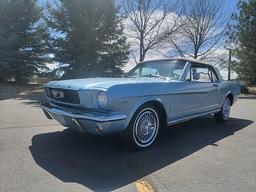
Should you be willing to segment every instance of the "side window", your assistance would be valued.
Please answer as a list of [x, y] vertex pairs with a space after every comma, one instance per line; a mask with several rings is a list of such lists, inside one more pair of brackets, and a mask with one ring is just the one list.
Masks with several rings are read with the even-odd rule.
[[210, 69], [206, 66], [207, 67], [201, 66], [192, 66], [191, 69], [191, 81], [196, 82], [212, 82], [212, 73]]
[[211, 67], [198, 65], [194, 64], [193, 63], [187, 74], [185, 78], [186, 81], [199, 82], [214, 82], [218, 81], [218, 77], [217, 77], [216, 73]]

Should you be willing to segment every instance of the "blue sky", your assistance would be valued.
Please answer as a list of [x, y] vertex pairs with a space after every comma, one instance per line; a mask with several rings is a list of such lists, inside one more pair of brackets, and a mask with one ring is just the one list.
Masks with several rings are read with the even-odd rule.
[[236, 7], [238, 0], [225, 0], [224, 7], [224, 11], [227, 17], [229, 17], [232, 13], [233, 12], [235, 11], [237, 7]]
[[[227, 18], [229, 18], [231, 16], [232, 12], [234, 12], [236, 9], [236, 5], [238, 1], [239, 0], [223, 0], [224, 2], [224, 12]], [[40, 5], [44, 5], [47, 1], [48, 0], [38, 0], [38, 1]]]

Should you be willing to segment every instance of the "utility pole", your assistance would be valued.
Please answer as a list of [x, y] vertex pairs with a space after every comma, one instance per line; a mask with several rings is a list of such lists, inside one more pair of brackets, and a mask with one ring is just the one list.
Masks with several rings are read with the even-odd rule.
[[228, 81], [232, 80], [231, 79], [231, 49], [227, 49], [229, 50], [229, 56], [228, 69]]

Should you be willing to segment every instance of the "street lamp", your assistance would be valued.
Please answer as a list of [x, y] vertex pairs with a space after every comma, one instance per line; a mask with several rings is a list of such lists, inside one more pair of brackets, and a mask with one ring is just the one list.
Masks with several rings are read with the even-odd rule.
[[228, 52], [229, 50], [229, 55], [228, 68], [228, 81], [232, 80], [231, 79], [231, 59], [232, 55], [232, 51], [229, 47]]
[[229, 43], [225, 45], [224, 46], [224, 47], [227, 51], [228, 49], [229, 54], [228, 69], [228, 79], [230, 82], [231, 78], [231, 69], [232, 55], [232, 51], [233, 51], [235, 47], [233, 43]]

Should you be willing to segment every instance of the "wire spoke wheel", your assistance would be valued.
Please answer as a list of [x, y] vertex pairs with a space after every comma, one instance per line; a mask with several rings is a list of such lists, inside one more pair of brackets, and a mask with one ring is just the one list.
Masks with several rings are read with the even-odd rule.
[[152, 144], [155, 139], [158, 132], [159, 126], [159, 118], [157, 113], [154, 109], [150, 108], [146, 108], [139, 113], [134, 123], [133, 130], [133, 136], [135, 141], [138, 146], [142, 147], [146, 147]]
[[230, 114], [230, 110], [231, 106], [230, 101], [228, 98], [226, 98], [223, 105], [222, 110], [223, 115], [224, 119], [228, 119]]
[[215, 113], [214, 112], [214, 116], [217, 122], [224, 122], [228, 120], [229, 118], [231, 107], [232, 103], [231, 105], [231, 101], [229, 97], [226, 97], [222, 106], [221, 110], [219, 112]]

